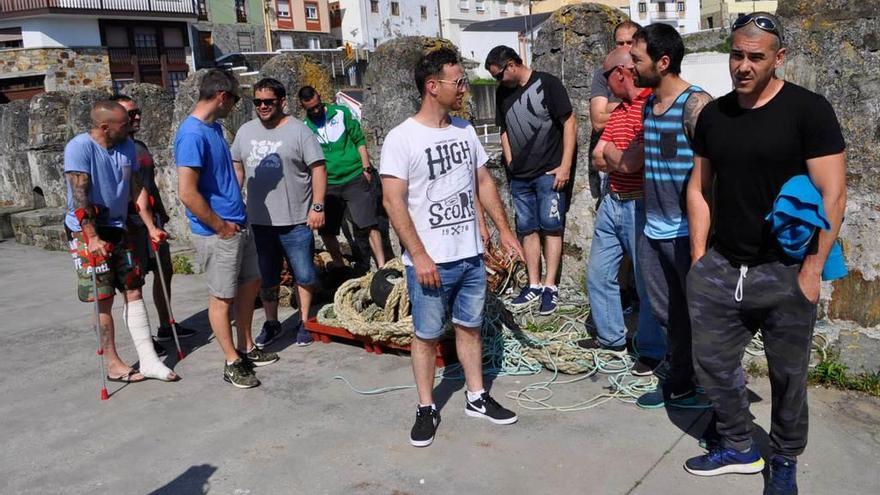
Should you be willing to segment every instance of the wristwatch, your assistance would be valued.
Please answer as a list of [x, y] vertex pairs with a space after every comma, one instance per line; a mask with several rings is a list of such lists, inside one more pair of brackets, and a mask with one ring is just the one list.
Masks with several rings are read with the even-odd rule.
[[321, 203], [313, 203], [311, 207], [312, 210], [316, 212], [323, 212], [324, 210], [324, 205]]

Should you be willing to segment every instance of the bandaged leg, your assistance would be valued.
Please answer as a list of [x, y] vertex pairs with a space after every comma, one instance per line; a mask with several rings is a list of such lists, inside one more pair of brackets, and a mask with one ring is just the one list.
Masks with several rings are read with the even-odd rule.
[[163, 380], [170, 380], [173, 372], [162, 363], [156, 353], [152, 343], [146, 305], [142, 299], [125, 302], [123, 309], [123, 316], [134, 343], [140, 364], [140, 371], [145, 377]]

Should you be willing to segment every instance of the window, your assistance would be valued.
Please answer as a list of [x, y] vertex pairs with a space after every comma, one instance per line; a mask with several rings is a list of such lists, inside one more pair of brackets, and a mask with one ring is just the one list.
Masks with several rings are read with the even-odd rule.
[[515, 15], [521, 15], [522, 13], [522, 4], [519, 2], [514, 2], [513, 5], [513, 10]]
[[203, 62], [208, 62], [213, 63], [215, 59], [213, 39], [211, 31], [199, 31], [198, 34], [199, 51]]
[[475, 0], [475, 7], [477, 12], [485, 12], [485, 9], [484, 0]]
[[712, 16], [709, 16], [707, 19], [708, 28], [711, 29], [715, 28], [714, 27], [714, 20]]
[[459, 10], [462, 11], [468, 11], [470, 6], [469, 5], [469, 0], [460, 0], [459, 5]]
[[235, 7], [237, 22], [242, 23], [246, 23], [247, 21], [246, 0], [235, 0]]
[[294, 47], [293, 36], [290, 34], [283, 33], [279, 35], [280, 49], [293, 49]]
[[373, 44], [374, 48], [378, 46], [379, 42], [378, 44], [378, 40], [377, 38], [373, 38]]
[[370, 5], [371, 3], [371, 12], [374, 13], [379, 13], [379, 1], [377, 0], [371, 0]]
[[665, 13], [666, 11], [666, 4], [665, 2], [661, 2], [658, 4], [658, 8], [657, 11], [660, 12]]
[[421, 18], [423, 19], [427, 19], [427, 7], [425, 6], [421, 6], [420, 9]]
[[168, 78], [166, 86], [175, 95], [177, 94], [179, 86], [182, 81], [186, 80], [188, 73], [181, 71], [168, 72]]
[[253, 51], [253, 43], [252, 36], [250, 32], [238, 32], [237, 35], [238, 44], [240, 52], [249, 52]]
[[391, 14], [395, 16], [399, 16], [400, 15], [399, 2], [391, 2]]
[[198, 0], [197, 5], [198, 21], [208, 21], [208, 13], [207, 0]]
[[290, 18], [290, 0], [276, 0], [276, 11], [278, 17], [286, 18]]
[[677, 11], [680, 12], [685, 12], [685, 2], [681, 1], [680, 1], [678, 2], [677, 3]]
[[638, 5], [638, 12], [641, 13], [646, 13], [647, 9], [646, 3], [644, 2], [640, 2]]
[[311, 49], [316, 50], [321, 48], [320, 39], [319, 39], [315, 37], [312, 37], [308, 38], [308, 43], [309, 49]]
[[319, 18], [318, 5], [313, 3], [305, 3], [305, 16], [308, 21], [317, 21]]

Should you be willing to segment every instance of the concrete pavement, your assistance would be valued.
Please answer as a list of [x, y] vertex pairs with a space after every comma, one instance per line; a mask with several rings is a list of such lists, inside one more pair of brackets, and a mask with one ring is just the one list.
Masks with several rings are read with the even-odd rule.
[[[0, 424], [0, 493], [19, 494], [345, 494], [705, 494], [761, 493], [762, 476], [693, 477], [682, 471], [682, 461], [701, 452], [695, 439], [707, 418], [692, 412], [645, 411], [616, 401], [585, 412], [562, 413], [519, 410], [520, 422], [504, 428], [464, 416], [462, 382], [444, 381], [439, 386], [442, 422], [433, 446], [420, 450], [408, 445], [408, 436], [415, 410], [415, 392], [407, 390], [372, 397], [355, 394], [332, 376], [344, 375], [363, 388], [412, 383], [408, 357], [366, 354], [361, 348], [337, 343], [296, 348], [290, 332], [270, 349], [281, 352], [282, 361], [257, 371], [264, 385], [252, 390], [237, 390], [221, 380], [222, 355], [210, 336], [205, 309], [207, 297], [199, 275], [174, 277], [174, 307], [178, 320], [201, 331], [187, 343], [191, 354], [174, 368], [184, 379], [172, 384], [151, 381], [123, 386], [113, 383], [111, 400], [100, 402], [90, 305], [76, 302], [70, 256], [0, 241], [0, 345], [5, 352], [0, 364]], [[867, 494], [880, 492], [880, 400], [819, 388], [810, 390], [811, 424], [810, 446], [800, 460], [798, 475], [802, 494]], [[599, 394], [607, 382], [601, 377], [555, 388], [554, 402], [570, 403]], [[764, 431], [769, 427], [769, 383], [761, 379], [751, 382], [753, 412]], [[506, 405], [505, 393], [547, 377], [496, 378], [492, 384], [493, 395]], [[121, 299], [117, 303], [118, 341], [122, 358], [132, 361], [135, 353], [121, 321]], [[286, 325], [290, 328], [297, 318], [288, 309]], [[157, 317], [147, 295], [153, 325]], [[263, 322], [258, 310], [255, 329]]]

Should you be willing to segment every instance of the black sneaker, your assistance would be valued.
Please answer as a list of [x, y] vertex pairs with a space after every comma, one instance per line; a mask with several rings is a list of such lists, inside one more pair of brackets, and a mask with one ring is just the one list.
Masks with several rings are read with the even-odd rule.
[[[160, 342], [171, 341], [173, 338], [172, 328], [169, 326], [159, 326], [156, 339]], [[187, 328], [177, 324], [176, 326], [178, 339], [184, 339], [189, 338], [197, 334], [195, 330]]]
[[278, 361], [279, 357], [277, 353], [267, 352], [262, 350], [255, 346], [250, 352], [246, 353], [239, 351], [237, 353], [241, 359], [248, 362], [254, 367], [259, 367], [269, 365]]
[[167, 353], [166, 349], [160, 344], [157, 338], [153, 337], [152, 342], [154, 349], [156, 353], [159, 357], [166, 355]]
[[260, 382], [254, 373], [251, 367], [247, 365], [245, 360], [240, 358], [231, 364], [225, 364], [223, 376], [224, 380], [230, 383], [237, 388], [245, 389], [259, 386]]
[[798, 495], [798, 490], [796, 480], [797, 464], [796, 460], [788, 458], [779, 455], [775, 455], [771, 458], [770, 465], [770, 475], [766, 483], [764, 491], [764, 495]]
[[654, 374], [654, 370], [660, 363], [660, 361], [652, 358], [644, 357], [639, 357], [639, 358], [631, 369], [631, 375], [640, 377], [651, 376]]
[[626, 351], [626, 345], [624, 344], [619, 345], [615, 346], [610, 346], [602, 344], [596, 339], [583, 339], [576, 342], [580, 348], [590, 350], [604, 350], [613, 352], [622, 353]]
[[438, 411], [431, 406], [418, 407], [416, 419], [411, 431], [410, 442], [413, 446], [420, 447], [425, 447], [430, 445], [433, 441], [436, 429], [440, 421], [440, 416]]
[[283, 330], [281, 323], [277, 321], [266, 321], [263, 325], [260, 333], [256, 338], [254, 342], [257, 348], [262, 349], [277, 339], [281, 334]]
[[505, 425], [515, 423], [518, 418], [514, 412], [504, 408], [491, 397], [488, 392], [483, 392], [480, 399], [473, 402], [469, 401], [467, 397], [467, 392], [465, 392], [466, 396], [466, 406], [465, 411], [468, 416], [481, 418], [485, 418], [494, 423]]

